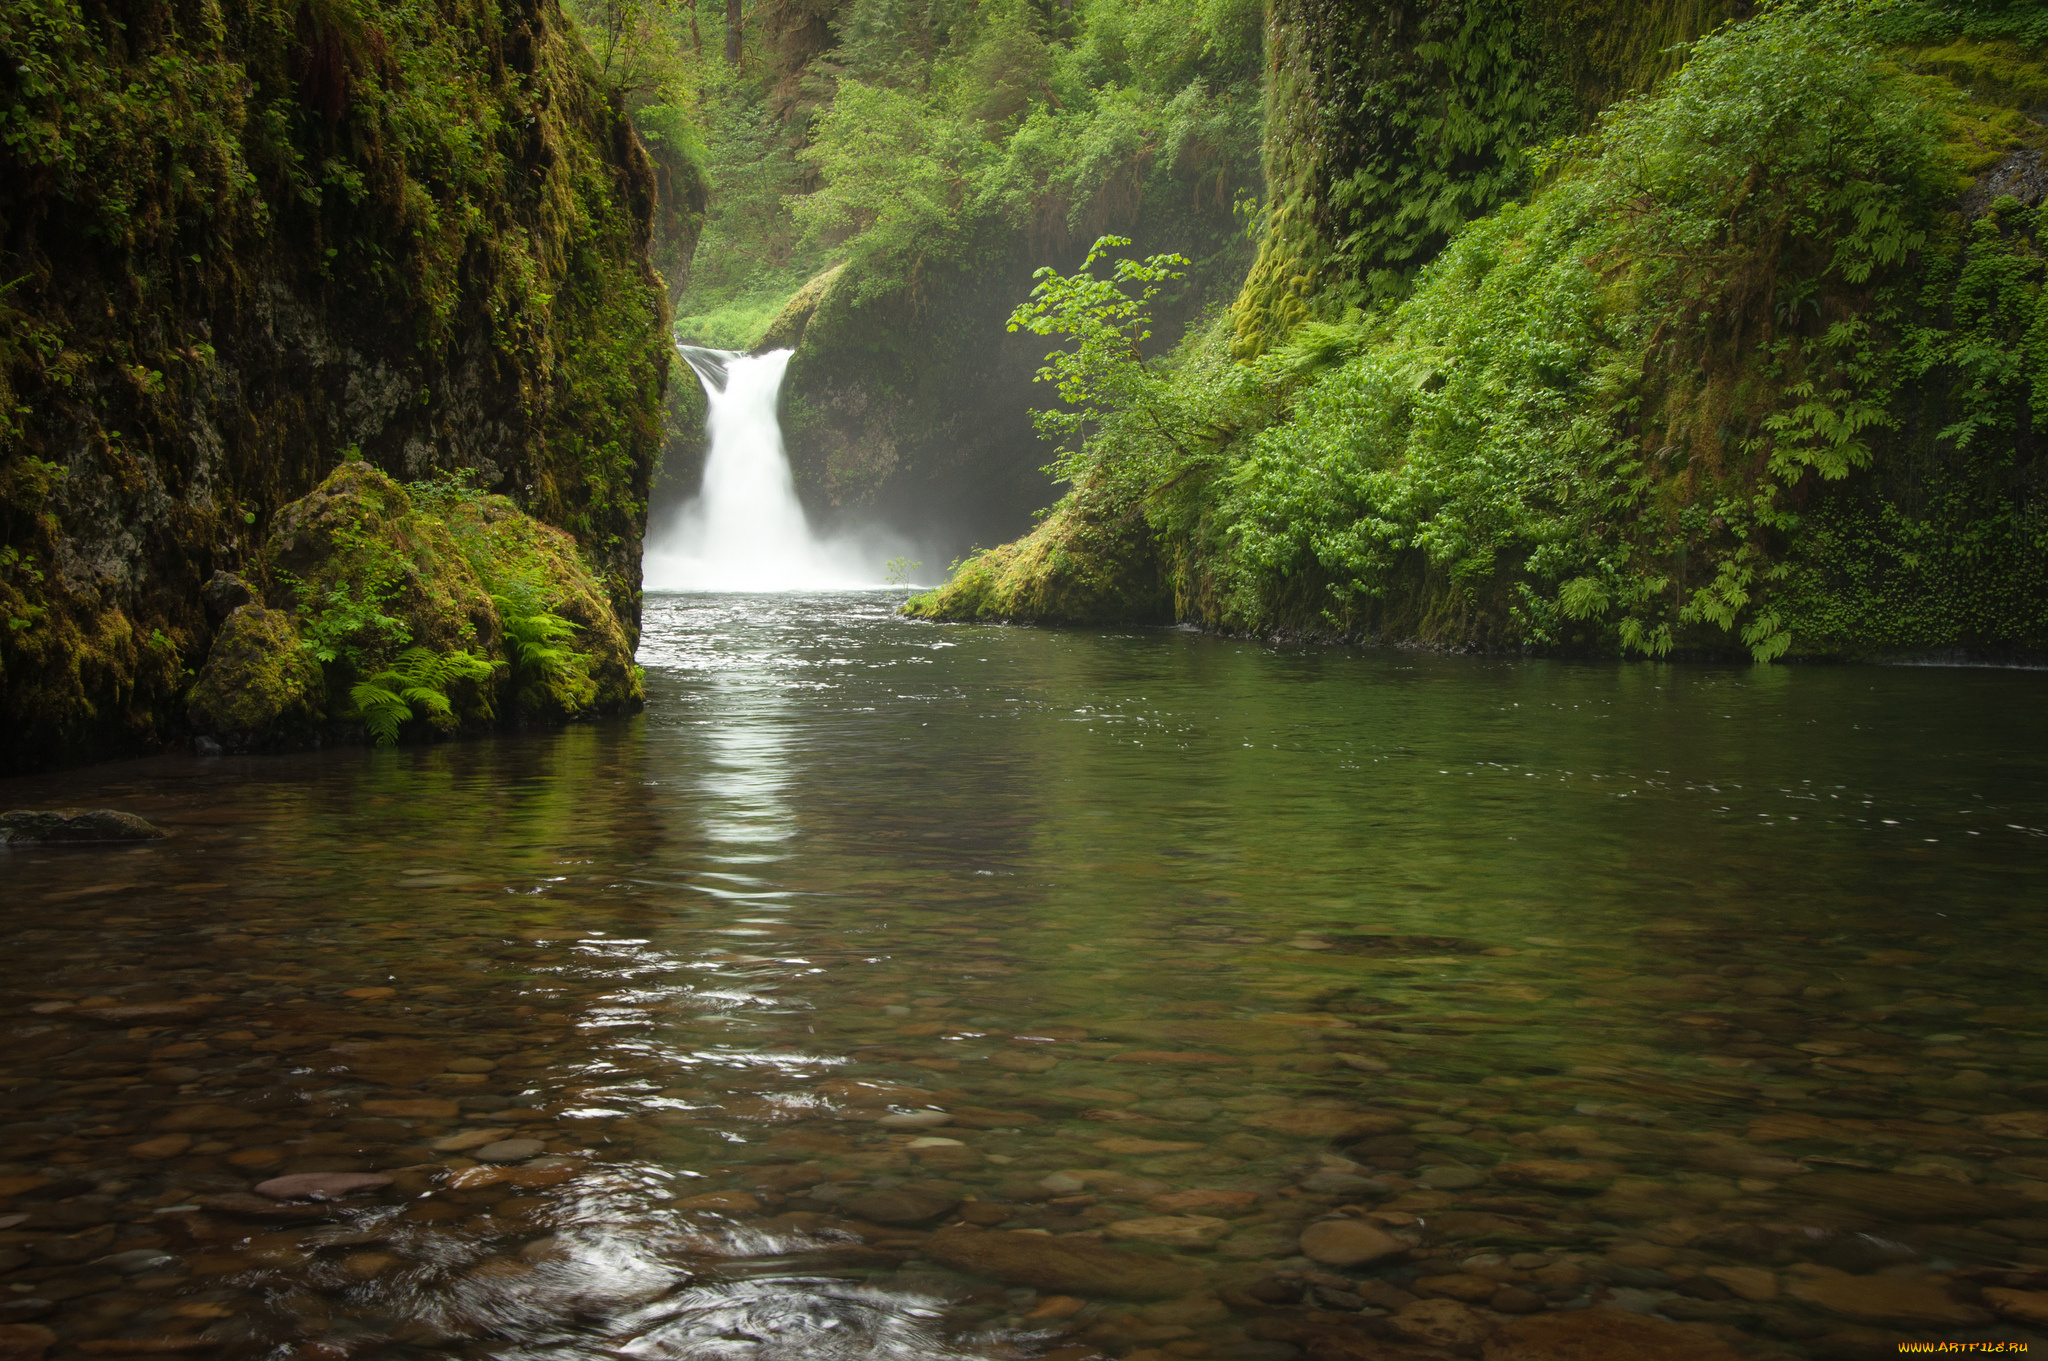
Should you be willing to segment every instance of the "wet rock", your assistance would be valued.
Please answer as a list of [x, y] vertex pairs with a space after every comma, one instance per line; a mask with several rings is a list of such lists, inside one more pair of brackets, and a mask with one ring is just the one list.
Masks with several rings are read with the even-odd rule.
[[1846, 1172], [1818, 1172], [1789, 1181], [1787, 1188], [1800, 1195], [1833, 1202], [1888, 1219], [1919, 1220], [1992, 1216], [2008, 1208], [2004, 1199], [1992, 1193], [1944, 1178]]
[[1340, 1140], [1390, 1133], [1406, 1128], [1406, 1122], [1395, 1116], [1315, 1107], [1284, 1107], [1248, 1116], [1244, 1123], [1247, 1127], [1270, 1130], [1295, 1137]]
[[374, 1099], [363, 1102], [362, 1108], [367, 1114], [399, 1118], [445, 1119], [455, 1117], [460, 1109], [455, 1101], [426, 1098], [402, 1098], [398, 1099]]
[[2005, 1288], [1993, 1287], [1984, 1289], [1982, 1296], [1985, 1304], [2005, 1317], [2040, 1327], [2048, 1327], [2048, 1292], [2032, 1292]]
[[322, 1221], [341, 1213], [340, 1207], [281, 1202], [245, 1192], [198, 1197], [197, 1203], [204, 1209], [215, 1213], [266, 1219]]
[[207, 995], [171, 1001], [80, 1008], [68, 1014], [77, 1019], [101, 1025], [122, 1028], [145, 1024], [164, 1025], [201, 1019], [211, 1013], [220, 998]]
[[0, 1323], [0, 1361], [41, 1361], [47, 1351], [57, 1340], [55, 1332], [39, 1325], [16, 1323]]
[[246, 1111], [222, 1105], [208, 1104], [182, 1107], [172, 1111], [155, 1121], [155, 1128], [167, 1132], [206, 1132], [246, 1128], [263, 1122], [259, 1117]]
[[1493, 1334], [1483, 1349], [1484, 1361], [1664, 1361], [1741, 1361], [1740, 1354], [1719, 1340], [1683, 1326], [1622, 1311], [1602, 1308], [1537, 1316], [1508, 1323]]
[[86, 809], [68, 808], [51, 810], [15, 810], [0, 814], [0, 844], [72, 844], [145, 841], [164, 838], [165, 833], [139, 816], [113, 809]]
[[1773, 1272], [1762, 1268], [1735, 1266], [1710, 1266], [1702, 1269], [1702, 1274], [1724, 1286], [1739, 1299], [1755, 1302], [1774, 1299], [1778, 1292], [1777, 1278]]
[[1229, 1233], [1231, 1227], [1227, 1221], [1203, 1216], [1164, 1216], [1115, 1221], [1104, 1226], [1105, 1235], [1115, 1240], [1145, 1242], [1187, 1250], [1206, 1250]]
[[376, 1173], [304, 1173], [269, 1179], [255, 1185], [256, 1193], [278, 1200], [334, 1200], [391, 1185], [393, 1180], [392, 1176]]
[[[680, 1199], [674, 1202], [676, 1208], [686, 1211], [728, 1214], [757, 1214], [763, 1207], [759, 1198], [745, 1192], [714, 1192]], [[510, 1172], [515, 1169], [492, 1169]], [[479, 1172], [486, 1169], [472, 1169]]]
[[1796, 1279], [1785, 1288], [1788, 1295], [1859, 1323], [1892, 1324], [1908, 1328], [1938, 1328], [1968, 1326], [1992, 1321], [1989, 1312], [1954, 1300], [1933, 1280], [1894, 1277], [1829, 1275]]
[[1357, 1175], [1333, 1169], [1323, 1169], [1302, 1179], [1299, 1184], [1302, 1189], [1314, 1194], [1353, 1197], [1387, 1194], [1388, 1188], [1384, 1183]]
[[1486, 1178], [1485, 1172], [1470, 1167], [1455, 1165], [1446, 1166], [1441, 1165], [1422, 1168], [1417, 1178], [1417, 1184], [1432, 1190], [1453, 1190], [1466, 1189], [1480, 1185]]
[[1509, 1184], [1568, 1191], [1595, 1191], [1604, 1187], [1625, 1170], [1619, 1164], [1597, 1160], [1581, 1161], [1554, 1159], [1534, 1159], [1501, 1164], [1492, 1169], [1492, 1175], [1496, 1180]]
[[1497, 1321], [1465, 1304], [1449, 1299], [1418, 1300], [1385, 1319], [1383, 1324], [1387, 1331], [1399, 1340], [1420, 1346], [1436, 1347], [1462, 1356], [1477, 1357], [1483, 1344], [1495, 1329]]
[[1409, 1244], [1378, 1227], [1360, 1220], [1344, 1219], [1317, 1222], [1306, 1227], [1300, 1235], [1299, 1246], [1303, 1254], [1322, 1264], [1341, 1267], [1353, 1267], [1409, 1251]]
[[1148, 1208], [1167, 1214], [1198, 1212], [1213, 1216], [1229, 1217], [1245, 1212], [1258, 1203], [1260, 1197], [1256, 1192], [1242, 1191], [1193, 1189], [1156, 1196], [1146, 1202]]
[[1151, 1140], [1133, 1137], [1115, 1137], [1094, 1142], [1093, 1147], [1106, 1152], [1129, 1155], [1185, 1152], [1203, 1148], [1202, 1144], [1189, 1142]]
[[1543, 1296], [1527, 1289], [1512, 1285], [1501, 1287], [1488, 1299], [1488, 1307], [1498, 1313], [1513, 1315], [1528, 1315], [1542, 1312], [1549, 1306]]
[[323, 670], [301, 640], [291, 615], [252, 601], [234, 608], [213, 643], [198, 678], [186, 697], [187, 713], [195, 730], [231, 749], [257, 748], [308, 736], [320, 726], [327, 697]]
[[[1978, 1123], [1984, 1133], [1994, 1138], [2048, 1140], [2048, 1111], [2024, 1111], [1983, 1116]], [[0, 817], [0, 825], [6, 820]]]
[[441, 1045], [421, 1040], [384, 1040], [380, 1041], [347, 1041], [333, 1045], [329, 1051], [334, 1057], [334, 1067], [354, 1074], [371, 1082], [396, 1087], [410, 1087], [442, 1071], [447, 1052]]
[[189, 1135], [183, 1132], [164, 1135], [129, 1146], [128, 1151], [130, 1156], [149, 1161], [158, 1161], [178, 1156], [191, 1147], [193, 1141]]
[[1465, 1273], [1421, 1277], [1412, 1282], [1413, 1293], [1426, 1298], [1447, 1298], [1473, 1304], [1486, 1303], [1501, 1287], [1501, 1283], [1486, 1277]]
[[435, 1140], [427, 1146], [431, 1151], [444, 1153], [461, 1152], [500, 1142], [502, 1132], [497, 1130], [467, 1130]]
[[876, 1224], [915, 1224], [935, 1219], [947, 1213], [960, 1203], [960, 1196], [905, 1187], [862, 1192], [838, 1197], [837, 1204], [850, 1216]]
[[516, 1138], [489, 1143], [476, 1148], [471, 1156], [481, 1162], [494, 1163], [510, 1163], [519, 1162], [542, 1154], [546, 1147], [543, 1141], [531, 1138]]
[[900, 1129], [915, 1129], [942, 1126], [951, 1122], [953, 1116], [944, 1112], [928, 1110], [897, 1112], [882, 1116], [875, 1123], [885, 1128]]
[[1193, 1293], [1203, 1281], [1199, 1271], [1160, 1259], [1110, 1248], [1086, 1240], [1003, 1230], [962, 1228], [943, 1228], [927, 1239], [923, 1249], [930, 1259], [957, 1270], [987, 1276], [1006, 1283], [1071, 1294], [1136, 1299], [1169, 1298]]

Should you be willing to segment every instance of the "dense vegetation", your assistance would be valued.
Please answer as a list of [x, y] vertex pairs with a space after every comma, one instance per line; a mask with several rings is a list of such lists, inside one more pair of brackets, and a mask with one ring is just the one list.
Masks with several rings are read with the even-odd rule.
[[[2043, 127], [2024, 113], [2048, 107], [2048, 22], [2035, 7], [1782, 5], [1703, 37], [1652, 95], [1618, 101], [1588, 131], [1434, 179], [1425, 155], [1378, 175], [1325, 175], [1294, 202], [1313, 228], [1277, 222], [1237, 309], [1159, 364], [1089, 328], [1115, 304], [1071, 305], [1063, 324], [1091, 418], [1062, 461], [1073, 489], [1032, 538], [974, 560], [912, 611], [941, 617], [1187, 618], [1234, 629], [1416, 639], [1446, 645], [1594, 647], [1648, 654], [1741, 648], [1756, 657], [1945, 649], [2038, 650], [2048, 642], [2048, 517], [2041, 508], [2035, 422], [2048, 408], [2048, 313], [2039, 243]], [[1270, 262], [1305, 235], [1314, 248], [1292, 294], [1270, 288]], [[1403, 195], [1404, 211], [1344, 218], [1364, 191]], [[1543, 122], [1527, 107], [1515, 126], [1534, 138]], [[1055, 300], [1076, 281], [1054, 277], [1039, 298]]]
[[353, 453], [405, 479], [464, 468], [541, 520], [570, 530], [598, 574], [618, 628], [637, 628], [640, 537], [670, 355], [648, 249], [657, 179], [623, 115], [625, 92], [606, 80], [551, 0], [336, 0], [278, 6], [235, 0], [194, 7], [149, 0], [0, 0], [0, 651], [0, 767], [121, 753], [183, 736], [185, 695], [221, 627], [201, 599], [217, 571], [258, 572], [272, 517]]

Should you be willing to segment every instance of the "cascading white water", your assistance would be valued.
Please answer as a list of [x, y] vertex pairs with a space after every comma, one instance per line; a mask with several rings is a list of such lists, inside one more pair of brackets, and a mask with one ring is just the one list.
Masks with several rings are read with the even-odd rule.
[[851, 589], [881, 584], [884, 563], [870, 545], [821, 538], [814, 532], [796, 495], [776, 412], [779, 389], [793, 351], [785, 349], [757, 355], [678, 346], [707, 392], [709, 446], [701, 490], [645, 553], [643, 572], [647, 589], [761, 592], [813, 589]]

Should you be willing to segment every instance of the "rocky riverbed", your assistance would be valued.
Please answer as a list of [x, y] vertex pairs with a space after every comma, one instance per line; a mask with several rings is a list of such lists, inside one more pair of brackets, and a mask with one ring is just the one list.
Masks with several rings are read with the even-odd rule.
[[[859, 798], [874, 761], [819, 764], [838, 801], [762, 777], [764, 738], [726, 713], [677, 737], [627, 725], [435, 751], [108, 768], [37, 792], [133, 811], [168, 834], [132, 847], [11, 847], [0, 954], [0, 1358], [173, 1353], [228, 1357], [1213, 1358], [1217, 1361], [1888, 1357], [1913, 1340], [2048, 1344], [2048, 1045], [2037, 1006], [1968, 931], [1917, 915], [1861, 926], [1809, 905], [1774, 919], [1704, 896], [1688, 914], [1580, 900], [1582, 931], [1533, 910], [1297, 911], [1255, 896], [1261, 870], [1179, 872], [1126, 841], [1058, 869], [1014, 848], [998, 806], [970, 842], [922, 853], [923, 811]], [[691, 761], [649, 762], [649, 750], [689, 740]], [[1062, 874], [1089, 882], [1070, 898], [1037, 896]], [[1142, 913], [1109, 910], [1120, 893], [1157, 895]], [[801, 819], [805, 849], [787, 848], [776, 828]]]

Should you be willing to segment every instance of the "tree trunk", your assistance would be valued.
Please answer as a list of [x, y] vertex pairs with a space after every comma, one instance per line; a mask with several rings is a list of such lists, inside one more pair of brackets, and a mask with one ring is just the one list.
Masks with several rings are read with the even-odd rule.
[[725, 60], [729, 67], [737, 68], [740, 59], [741, 41], [741, 0], [726, 0], [725, 7], [726, 22], [725, 45]]

